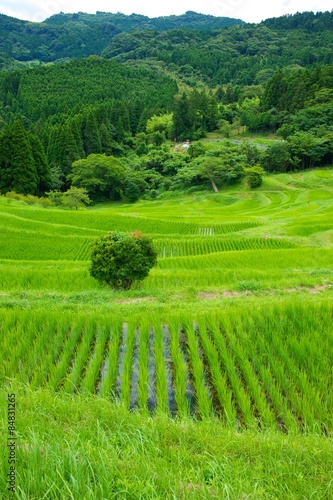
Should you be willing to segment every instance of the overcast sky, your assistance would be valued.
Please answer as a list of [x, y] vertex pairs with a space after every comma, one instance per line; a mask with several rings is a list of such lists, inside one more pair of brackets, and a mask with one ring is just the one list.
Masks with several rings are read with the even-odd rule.
[[9, 0], [0, 0], [0, 13], [21, 19], [39, 22], [58, 12], [72, 13], [81, 12], [93, 13], [97, 11], [128, 14], [135, 13], [153, 17], [163, 16], [172, 14], [179, 15], [189, 10], [201, 13], [241, 19], [247, 22], [259, 22], [267, 18], [307, 11], [329, 11], [333, 9], [332, 0], [276, 0], [271, 2], [262, 0], [170, 0], [166, 2], [152, 2], [152, 0], [122, 0], [121, 2], [113, 0]]

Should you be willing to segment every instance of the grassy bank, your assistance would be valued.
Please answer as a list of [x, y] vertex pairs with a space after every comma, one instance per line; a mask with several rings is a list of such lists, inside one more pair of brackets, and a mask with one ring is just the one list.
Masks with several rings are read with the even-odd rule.
[[[315, 498], [324, 500], [332, 496], [332, 477], [333, 457], [331, 441], [319, 435], [290, 436], [270, 431], [261, 432], [253, 431], [236, 432], [222, 426], [218, 420], [194, 421], [186, 418], [171, 420], [162, 414], [152, 418], [139, 412], [130, 414], [122, 407], [92, 396], [59, 396], [48, 390], [31, 391], [21, 386], [11, 386], [17, 397], [17, 452], [16, 479], [17, 489], [15, 495], [3, 493], [2, 498], [14, 498], [34, 500], [47, 499], [155, 499], [211, 499], [261, 498], [266, 499], [286, 499]], [[3, 461], [1, 475], [1, 490], [5, 493], [6, 462]], [[6, 415], [2, 408], [1, 420], [5, 421]]]

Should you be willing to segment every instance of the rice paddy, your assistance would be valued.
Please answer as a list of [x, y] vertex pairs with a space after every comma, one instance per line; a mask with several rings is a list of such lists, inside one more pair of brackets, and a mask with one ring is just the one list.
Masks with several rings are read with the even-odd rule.
[[[255, 191], [228, 189], [218, 194], [205, 192], [180, 196], [170, 193], [159, 200], [96, 207], [75, 211], [29, 206], [0, 197], [0, 321], [1, 351], [0, 380], [5, 392], [18, 385], [32, 394], [51, 394], [62, 401], [98, 400], [100, 405], [115, 405], [120, 415], [140, 415], [146, 419], [216, 424], [227, 432], [256, 433], [272, 432], [286, 436], [333, 436], [333, 393], [327, 389], [333, 385], [333, 306], [333, 170], [268, 176], [261, 188]], [[128, 292], [117, 292], [98, 284], [89, 274], [89, 247], [94, 238], [111, 230], [140, 230], [152, 237], [158, 251], [158, 263], [145, 281]], [[211, 498], [200, 490], [188, 498]], [[79, 486], [71, 485], [71, 491], [80, 491]], [[94, 498], [104, 498], [107, 490], [102, 493]], [[39, 498], [32, 494], [21, 498]], [[57, 498], [56, 491], [49, 498]]]

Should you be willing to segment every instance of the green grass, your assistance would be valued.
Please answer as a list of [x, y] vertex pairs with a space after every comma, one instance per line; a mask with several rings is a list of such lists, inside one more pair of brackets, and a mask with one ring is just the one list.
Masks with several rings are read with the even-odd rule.
[[[2, 355], [0, 376], [2, 390], [1, 423], [6, 425], [6, 393], [17, 393], [17, 499], [191, 498], [312, 498], [327, 499], [332, 497], [332, 464], [333, 400], [328, 388], [333, 384], [332, 294], [333, 290], [333, 169], [320, 170], [265, 176], [263, 186], [250, 192], [240, 186], [228, 187], [217, 194], [204, 191], [188, 194], [169, 192], [154, 201], [107, 204], [76, 211], [30, 206], [0, 196], [0, 348]], [[89, 274], [89, 245], [94, 238], [110, 230], [140, 230], [152, 236], [159, 252], [158, 264], [144, 282], [127, 292], [118, 292], [98, 284]], [[2, 448], [1, 492], [6, 492], [7, 452], [5, 444]], [[276, 138], [245, 138], [265, 145]], [[5, 441], [8, 432], [4, 426], [2, 436]]]
[[[19, 433], [16, 450], [17, 458], [16, 495], [6, 495], [6, 447], [4, 442], [1, 448], [3, 459], [0, 477], [1, 497], [34, 500], [45, 498], [52, 500], [69, 499], [101, 500], [105, 498], [139, 499], [212, 499], [261, 498], [266, 499], [307, 498], [329, 499], [333, 494], [331, 473], [333, 465], [332, 444], [327, 438], [319, 435], [287, 436], [273, 431], [259, 432], [250, 430], [238, 432], [222, 427], [216, 418], [197, 423], [190, 419], [174, 420], [162, 415], [150, 419], [138, 412], [130, 414], [121, 406], [112, 404], [107, 400], [87, 395], [71, 396], [59, 396], [48, 390], [32, 391], [16, 385], [11, 388], [16, 393], [19, 410], [17, 414], [17, 426]], [[5, 406], [1, 405], [1, 422], [5, 421], [6, 415]]]

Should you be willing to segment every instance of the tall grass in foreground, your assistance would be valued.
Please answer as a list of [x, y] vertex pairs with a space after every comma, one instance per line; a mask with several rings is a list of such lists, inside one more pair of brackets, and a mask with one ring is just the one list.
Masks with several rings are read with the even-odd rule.
[[[226, 428], [216, 419], [197, 421], [185, 418], [174, 420], [160, 415], [156, 418], [148, 418], [139, 412], [131, 413], [121, 406], [87, 394], [65, 395], [55, 396], [53, 391], [43, 390], [32, 391], [26, 387], [12, 384], [10, 391], [16, 393], [19, 406], [17, 425], [18, 430], [16, 479], [17, 489], [16, 499], [80, 499], [91, 500], [107, 498], [182, 499], [239, 499], [243, 497], [282, 499], [291, 498], [303, 498], [330, 499], [333, 494], [332, 474], [333, 464], [332, 445], [331, 440], [319, 435], [287, 435], [276, 432], [235, 431]], [[8, 455], [5, 445], [0, 448], [0, 490], [5, 493]], [[7, 407], [0, 405], [0, 420], [4, 437]], [[7, 396], [2, 392], [1, 400]]]

